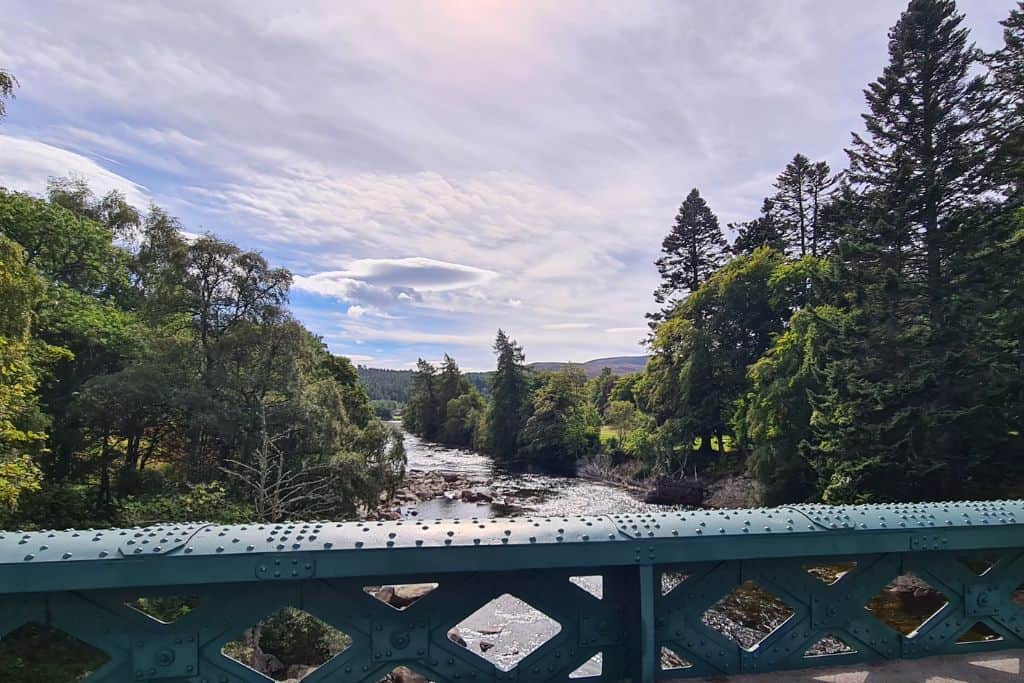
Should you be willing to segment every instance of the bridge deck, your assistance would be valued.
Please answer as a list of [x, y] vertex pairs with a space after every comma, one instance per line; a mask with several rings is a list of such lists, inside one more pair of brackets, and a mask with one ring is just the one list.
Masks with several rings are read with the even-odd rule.
[[[733, 676], [728, 678], [729, 683], [968, 683], [1018, 683], [1024, 679], [1024, 650], [1018, 649], [982, 654], [931, 657], [926, 659], [890, 661], [850, 666], [769, 673], [765, 674]], [[709, 683], [721, 683], [722, 677], [703, 679]], [[684, 680], [693, 683], [693, 679], [674, 679], [680, 683]]]

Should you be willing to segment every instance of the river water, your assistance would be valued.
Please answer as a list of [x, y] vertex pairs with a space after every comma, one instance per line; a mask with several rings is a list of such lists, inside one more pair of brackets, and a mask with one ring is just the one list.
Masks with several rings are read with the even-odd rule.
[[489, 482], [487, 489], [497, 498], [506, 500], [508, 505], [477, 504], [445, 499], [424, 502], [412, 507], [420, 518], [491, 517], [525, 513], [543, 516], [592, 515], [667, 509], [659, 506], [643, 503], [624, 490], [598, 482], [579, 478], [536, 473], [510, 471], [499, 466], [489, 457], [475, 451], [452, 448], [427, 442], [406, 432], [404, 438], [409, 470], [450, 472]]
[[[409, 470], [434, 471], [453, 473], [488, 482], [487, 489], [505, 504], [477, 504], [444, 498], [418, 503], [405, 511], [406, 515], [421, 518], [491, 517], [515, 514], [531, 514], [545, 516], [590, 515], [645, 511], [666, 508], [644, 503], [622, 489], [585, 479], [536, 473], [513, 472], [500, 467], [489, 457], [477, 452], [432, 444], [406, 432], [404, 438]], [[460, 624], [456, 630], [471, 650], [506, 671], [510, 668], [561, 630], [557, 623], [513, 596], [506, 594], [484, 606]], [[602, 587], [600, 577], [579, 577], [575, 582], [599, 597]], [[595, 675], [601, 672], [601, 660], [599, 655], [583, 665], [575, 674], [581, 676]]]

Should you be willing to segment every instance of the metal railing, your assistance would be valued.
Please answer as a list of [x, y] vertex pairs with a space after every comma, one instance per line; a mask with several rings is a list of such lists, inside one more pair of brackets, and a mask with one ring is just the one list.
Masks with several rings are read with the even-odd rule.
[[[27, 623], [57, 628], [104, 652], [110, 660], [86, 679], [91, 683], [149, 680], [230, 683], [272, 680], [223, 654], [223, 645], [283, 606], [294, 606], [347, 633], [348, 647], [304, 678], [307, 683], [377, 681], [401, 664], [434, 681], [652, 680], [767, 671], [1016, 647], [1024, 643], [1024, 612], [1012, 597], [1024, 581], [1024, 500], [844, 507], [800, 506], [769, 509], [696, 511], [583, 517], [364, 522], [305, 522], [235, 526], [192, 524], [125, 530], [0, 532], [0, 637]], [[514, 596], [558, 622], [558, 632], [506, 672], [448, 635], [466, 617], [504, 593]], [[791, 616], [756, 645], [747, 648], [708, 624], [706, 614], [723, 597], [750, 581], [788, 605]], [[947, 604], [909, 635], [893, 630], [864, 606], [897, 576], [913, 574], [944, 596]], [[175, 623], [161, 623], [128, 605], [140, 597], [191, 596], [195, 608]], [[438, 588], [402, 611], [363, 590], [369, 585], [435, 582]], [[825, 637], [843, 644], [842, 651], [815, 656], [810, 652]], [[573, 672], [600, 653], [599, 673], [581, 679]], [[579, 576], [600, 577], [600, 591], [587, 591], [570, 580]], [[960, 642], [964, 633], [981, 626], [989, 636], [973, 642]], [[844, 571], [816, 575], [813, 568], [831, 566]]]

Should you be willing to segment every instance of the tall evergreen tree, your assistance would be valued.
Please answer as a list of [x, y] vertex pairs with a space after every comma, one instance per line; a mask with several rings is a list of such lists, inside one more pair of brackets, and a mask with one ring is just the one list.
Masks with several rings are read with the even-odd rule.
[[5, 100], [8, 98], [13, 98], [14, 89], [18, 86], [18, 82], [10, 72], [4, 69], [0, 68], [0, 119], [3, 119], [6, 114], [6, 104]]
[[427, 439], [434, 439], [438, 434], [441, 425], [443, 421], [437, 396], [438, 385], [437, 370], [432, 364], [420, 358], [413, 376], [409, 401], [403, 414], [403, 425], [406, 429]]
[[773, 199], [779, 216], [786, 227], [790, 243], [795, 245], [795, 251], [802, 256], [807, 254], [810, 241], [809, 213], [811, 204], [810, 191], [811, 161], [802, 154], [796, 154], [778, 177], [774, 186], [777, 191]]
[[661, 277], [661, 284], [654, 293], [655, 302], [662, 305], [662, 310], [648, 315], [652, 329], [678, 302], [681, 295], [694, 292], [719, 267], [726, 261], [729, 249], [717, 218], [695, 187], [680, 206], [673, 228], [663, 241], [661, 250], [663, 255], [655, 262]]
[[829, 191], [836, 181], [827, 163], [822, 161], [812, 163], [804, 154], [796, 154], [775, 181], [776, 194], [773, 199], [777, 220], [783, 224], [790, 250], [800, 256], [819, 254], [826, 241], [824, 232], [823, 209], [828, 200]]
[[754, 220], [729, 225], [738, 234], [731, 249], [736, 255], [747, 255], [751, 254], [760, 247], [767, 247], [785, 253], [787, 243], [782, 224], [776, 217], [775, 202], [767, 197], [763, 202], [760, 216]]
[[889, 62], [881, 76], [864, 91], [870, 112], [863, 115], [867, 135], [853, 134], [853, 145], [848, 149], [850, 182], [864, 196], [867, 212], [853, 240], [873, 244], [871, 259], [876, 259], [877, 276], [888, 270], [899, 280], [909, 280], [923, 287], [932, 325], [940, 324], [947, 288], [942, 273], [954, 243], [949, 239], [955, 231], [958, 212], [975, 200], [980, 191], [985, 150], [981, 143], [992, 106], [984, 77], [973, 73], [978, 56], [953, 0], [912, 0], [890, 33]]
[[525, 412], [529, 395], [529, 387], [526, 376], [525, 357], [522, 348], [503, 331], [498, 329], [493, 349], [497, 357], [497, 368], [491, 380], [491, 401], [487, 423], [489, 446], [499, 458], [509, 459], [516, 455], [519, 435], [525, 420]]
[[1024, 1], [1020, 1], [1017, 6], [1001, 24], [1004, 29], [1004, 47], [986, 57], [991, 76], [991, 86], [1000, 106], [993, 120], [991, 139], [995, 146], [995, 153], [991, 155], [993, 175], [997, 183], [1006, 188], [1014, 206], [1020, 206], [1024, 201]]
[[981, 192], [985, 157], [984, 136], [991, 104], [983, 78], [974, 74], [977, 56], [952, 0], [912, 0], [890, 33], [890, 60], [881, 77], [864, 91], [870, 111], [864, 116], [866, 134], [852, 136], [849, 179], [857, 194], [853, 222], [841, 245], [843, 283], [853, 304], [841, 318], [821, 373], [823, 386], [813, 397], [817, 450], [827, 465], [825, 496], [837, 501], [855, 499], [869, 490], [881, 498], [951, 494], [975, 476], [987, 453], [970, 434], [978, 422], [978, 395], [972, 388], [979, 376], [970, 357], [975, 344], [952, 299], [962, 246], [982, 237], [969, 215]]

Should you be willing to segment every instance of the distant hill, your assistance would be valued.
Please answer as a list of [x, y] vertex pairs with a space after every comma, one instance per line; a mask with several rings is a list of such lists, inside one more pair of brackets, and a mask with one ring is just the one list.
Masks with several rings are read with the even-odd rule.
[[[361, 380], [371, 400], [392, 400], [404, 403], [408, 401], [413, 372], [412, 370], [396, 370], [373, 368], [360, 365], [357, 370]], [[580, 366], [588, 378], [596, 377], [607, 366], [613, 374], [619, 376], [642, 371], [647, 361], [647, 356], [623, 356], [597, 359], [573, 365]], [[466, 377], [484, 396], [489, 395], [489, 379], [493, 372], [467, 372]], [[538, 362], [527, 365], [530, 369], [540, 372], [555, 372], [571, 364], [566, 362]]]
[[[581, 367], [587, 377], [592, 378], [600, 374], [603, 368], [608, 367], [614, 375], [620, 376], [642, 371], [648, 360], [648, 356], [621, 356], [617, 357], [601, 358], [581, 363], [575, 363], [576, 366]], [[533, 370], [548, 372], [558, 371], [569, 365], [569, 362], [537, 362], [529, 365]]]

